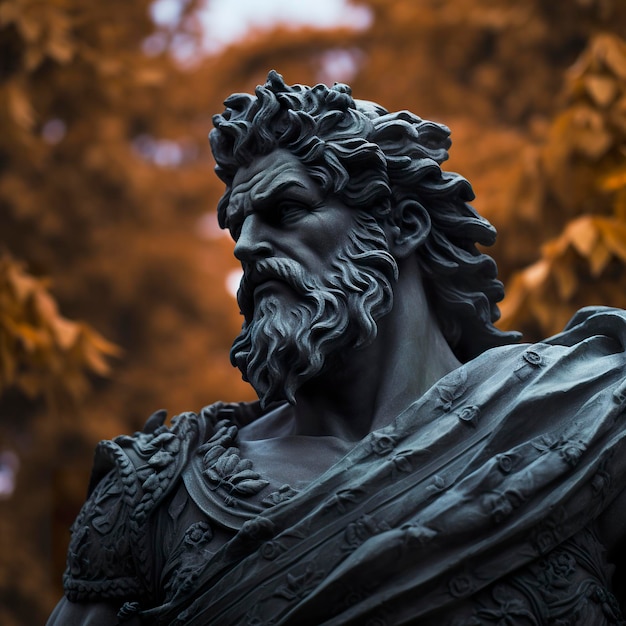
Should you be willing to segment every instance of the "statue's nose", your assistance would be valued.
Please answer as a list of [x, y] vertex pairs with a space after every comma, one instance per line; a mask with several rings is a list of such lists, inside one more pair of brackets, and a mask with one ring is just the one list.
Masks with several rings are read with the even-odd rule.
[[271, 256], [273, 249], [271, 244], [268, 239], [267, 227], [262, 223], [262, 219], [257, 214], [252, 214], [245, 217], [240, 234], [234, 249], [234, 254], [237, 259], [241, 261], [247, 262]]

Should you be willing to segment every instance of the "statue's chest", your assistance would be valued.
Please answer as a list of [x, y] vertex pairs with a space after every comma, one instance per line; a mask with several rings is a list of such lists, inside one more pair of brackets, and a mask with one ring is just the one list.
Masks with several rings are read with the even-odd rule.
[[178, 486], [163, 505], [155, 522], [155, 536], [163, 538], [155, 550], [160, 553], [161, 589], [167, 599], [178, 590], [193, 583], [197, 575], [246, 522], [255, 518], [262, 512], [292, 499], [313, 480], [317, 478], [348, 451], [349, 444], [344, 444], [333, 438], [305, 438], [295, 437], [257, 441], [239, 441], [237, 426], [226, 420], [217, 424], [214, 435], [194, 452]]

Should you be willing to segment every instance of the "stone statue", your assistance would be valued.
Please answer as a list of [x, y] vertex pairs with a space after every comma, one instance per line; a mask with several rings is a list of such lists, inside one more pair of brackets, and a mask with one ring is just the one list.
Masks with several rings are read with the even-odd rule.
[[580, 311], [562, 333], [536, 345], [517, 345], [518, 335], [494, 328], [503, 291], [493, 260], [474, 246], [493, 244], [496, 231], [468, 205], [474, 194], [464, 177], [440, 170], [450, 144], [448, 128], [405, 112], [390, 113], [377, 104], [353, 99], [347, 85], [289, 86], [273, 71], [255, 93], [231, 95], [210, 136], [218, 174], [227, 187], [218, 207], [219, 224], [231, 232], [244, 273], [237, 298], [245, 321], [230, 358], [258, 393], [259, 403], [217, 404], [175, 417], [167, 427], [163, 410], [151, 416], [142, 432], [98, 444], [89, 497], [73, 526], [63, 598], [51, 617], [49, 625], [337, 625], [624, 624], [618, 599], [625, 599], [619, 551], [624, 534], [624, 490], [626, 479], [626, 313], [604, 307]]

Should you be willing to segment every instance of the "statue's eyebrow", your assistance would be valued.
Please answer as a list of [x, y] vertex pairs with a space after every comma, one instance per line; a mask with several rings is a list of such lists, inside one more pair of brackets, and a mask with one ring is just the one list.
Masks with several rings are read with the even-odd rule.
[[252, 211], [264, 211], [273, 204], [277, 195], [295, 187], [306, 192], [311, 191], [296, 174], [287, 171], [280, 172], [275, 176], [269, 177], [267, 170], [258, 173], [249, 180], [238, 185], [231, 195], [229, 211], [234, 217], [242, 217]]
[[280, 174], [276, 177], [271, 179], [267, 185], [257, 185], [251, 190], [250, 199], [254, 210], [258, 210], [262, 211], [274, 202], [277, 195], [282, 194], [288, 190], [295, 188], [307, 190], [306, 186], [300, 179], [287, 175]]
[[[269, 177], [267, 171], [259, 172], [249, 180], [238, 184], [230, 197], [226, 218], [226, 224], [229, 229], [237, 230], [237, 225], [242, 223], [246, 216], [255, 211], [262, 213], [271, 212], [276, 200], [276, 196], [294, 188], [302, 192], [309, 198], [312, 190], [301, 180], [297, 173], [293, 173], [288, 170], [279, 172], [277, 176]], [[267, 184], [263, 183], [267, 180]]]

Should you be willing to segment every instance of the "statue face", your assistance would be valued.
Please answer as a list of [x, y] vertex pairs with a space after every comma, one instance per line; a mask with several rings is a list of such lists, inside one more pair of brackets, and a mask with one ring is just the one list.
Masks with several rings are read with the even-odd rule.
[[264, 403], [285, 398], [294, 403], [296, 390], [305, 382], [325, 371], [332, 363], [332, 357], [341, 351], [371, 342], [376, 334], [375, 319], [391, 308], [391, 285], [396, 269], [395, 262], [388, 251], [384, 232], [371, 215], [348, 208], [337, 198], [325, 196], [299, 160], [287, 151], [279, 150], [261, 157], [236, 173], [225, 221], [236, 243], [235, 254], [242, 264], [244, 273], [238, 294], [238, 301], [245, 320], [242, 332], [232, 346], [231, 361], [241, 369], [245, 379], [250, 381]]
[[254, 273], [248, 263], [266, 258], [288, 259], [298, 263], [305, 272], [312, 274], [323, 274], [330, 271], [329, 262], [336, 257], [337, 251], [345, 245], [349, 234], [354, 228], [354, 213], [337, 199], [324, 198], [319, 187], [309, 176], [306, 169], [298, 159], [286, 150], [278, 150], [254, 161], [250, 166], [240, 169], [234, 178], [229, 206], [227, 212], [227, 225], [236, 243], [234, 254], [242, 263], [244, 272], [248, 271], [251, 286], [264, 291], [277, 289], [284, 292], [285, 284], [274, 277], [260, 276]]

